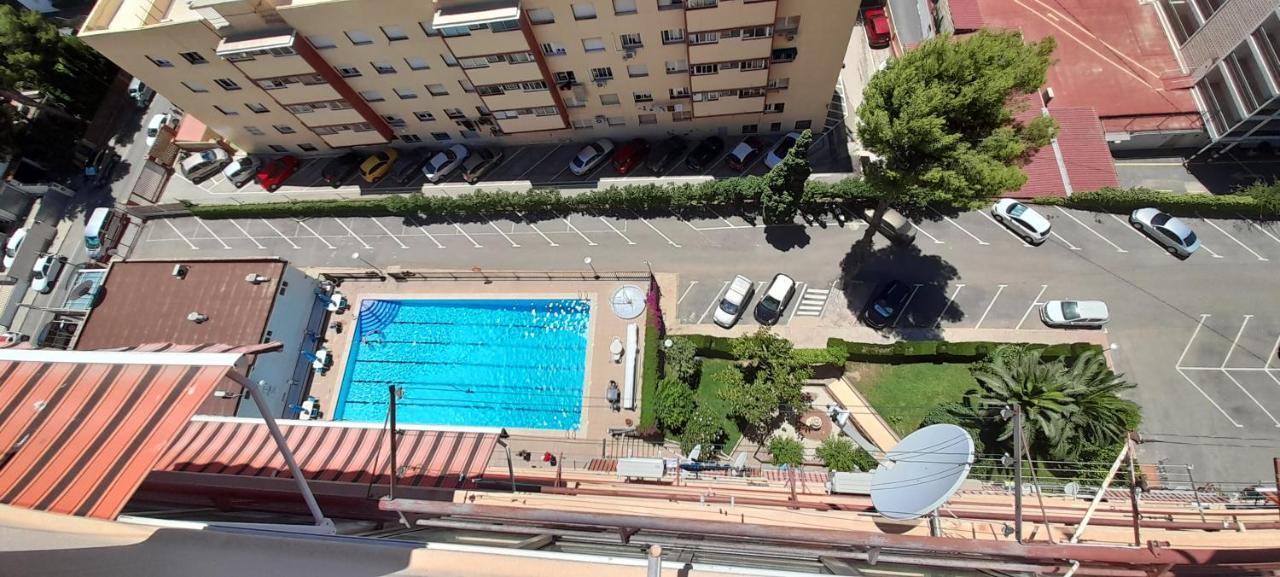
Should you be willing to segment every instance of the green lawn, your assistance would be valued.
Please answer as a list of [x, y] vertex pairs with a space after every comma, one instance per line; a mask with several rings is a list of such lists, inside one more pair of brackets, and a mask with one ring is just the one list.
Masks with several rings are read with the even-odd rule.
[[[718, 413], [723, 414], [727, 411], [726, 402], [721, 399], [718, 392], [723, 386], [722, 382], [717, 376], [722, 372], [732, 367], [732, 361], [714, 359], [704, 359], [702, 365], [699, 384], [694, 393], [698, 403], [715, 408]], [[725, 417], [722, 422], [726, 432], [725, 447], [730, 448], [736, 445], [741, 435], [735, 420]]]
[[977, 383], [970, 374], [970, 364], [943, 364], [921, 363], [895, 365], [866, 363], [848, 363], [847, 372], [857, 372], [860, 378], [854, 379], [851, 374], [848, 378], [899, 435], [904, 436], [915, 430], [932, 408], [942, 404], [959, 401], [966, 391], [976, 387]]

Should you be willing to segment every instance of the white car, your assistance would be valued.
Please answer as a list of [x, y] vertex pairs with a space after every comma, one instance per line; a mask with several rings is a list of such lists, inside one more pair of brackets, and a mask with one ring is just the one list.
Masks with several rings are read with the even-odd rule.
[[169, 123], [170, 114], [166, 113], [159, 113], [152, 116], [147, 126], [146, 132], [145, 143], [148, 148], [154, 145], [157, 139], [159, 133], [162, 127]]
[[1099, 301], [1052, 300], [1045, 303], [1041, 310], [1041, 319], [1045, 325], [1053, 327], [1079, 327], [1098, 328], [1106, 324], [1109, 320], [1109, 312], [1105, 302]]
[[11, 270], [18, 251], [28, 232], [28, 228], [21, 228], [14, 232], [5, 245], [3, 259], [3, 265], [5, 270]]
[[260, 167], [260, 164], [258, 160], [243, 153], [239, 153], [231, 159], [231, 161], [223, 170], [223, 176], [237, 188], [242, 187], [254, 178]]
[[793, 297], [796, 290], [796, 283], [791, 277], [780, 273], [775, 276], [766, 289], [764, 295], [755, 308], [754, 315], [757, 321], [763, 325], [772, 325], [777, 323]]
[[422, 167], [422, 171], [427, 180], [433, 184], [441, 181], [462, 164], [470, 155], [470, 151], [465, 145], [456, 144], [436, 154]]
[[1008, 228], [1016, 235], [1033, 244], [1040, 244], [1046, 241], [1051, 229], [1051, 224], [1047, 219], [1033, 209], [1013, 199], [1003, 198], [996, 202], [991, 210], [993, 217]]
[[765, 161], [766, 166], [771, 169], [783, 160], [799, 138], [800, 133], [796, 132], [790, 132], [783, 137], [769, 152], [766, 156]]
[[749, 279], [739, 274], [732, 282], [720, 302], [713, 316], [713, 322], [720, 327], [728, 329], [737, 323], [754, 293], [754, 283]]
[[612, 155], [614, 148], [613, 142], [608, 139], [600, 139], [584, 147], [570, 162], [569, 169], [575, 176], [581, 176], [589, 172]]
[[49, 254], [37, 259], [33, 267], [30, 282], [30, 288], [40, 293], [48, 293], [53, 289], [66, 262], [67, 257]]
[[1130, 224], [1136, 229], [1142, 232], [1163, 246], [1171, 254], [1184, 259], [1190, 256], [1200, 248], [1201, 243], [1193, 231], [1184, 223], [1180, 220], [1155, 208], [1142, 208], [1134, 211], [1129, 218]]

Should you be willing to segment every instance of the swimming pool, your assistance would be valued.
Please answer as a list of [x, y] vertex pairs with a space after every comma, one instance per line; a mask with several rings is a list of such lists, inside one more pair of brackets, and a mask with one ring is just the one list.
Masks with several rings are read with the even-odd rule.
[[568, 430], [577, 430], [581, 417], [590, 306], [589, 301], [570, 299], [476, 300], [390, 300], [364, 299], [361, 304], [334, 417], [341, 420], [381, 422], [386, 418], [389, 384], [404, 390], [397, 404], [397, 420], [404, 423]]

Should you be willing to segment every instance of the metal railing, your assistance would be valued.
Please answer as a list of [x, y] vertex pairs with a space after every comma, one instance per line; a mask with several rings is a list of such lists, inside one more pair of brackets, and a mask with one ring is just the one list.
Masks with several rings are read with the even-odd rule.
[[600, 271], [596, 272], [584, 271], [580, 272], [570, 271], [487, 271], [477, 269], [469, 271], [425, 271], [405, 270], [391, 267], [386, 270], [386, 275], [398, 281], [479, 281], [487, 283], [502, 281], [626, 281], [645, 282], [649, 280], [649, 274], [644, 271]]

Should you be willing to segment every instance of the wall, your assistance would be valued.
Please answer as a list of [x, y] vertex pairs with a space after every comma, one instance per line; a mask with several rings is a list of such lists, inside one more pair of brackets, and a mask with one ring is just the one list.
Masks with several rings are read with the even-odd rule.
[[1232, 51], [1251, 33], [1258, 28], [1267, 16], [1276, 12], [1277, 8], [1276, 0], [1229, 0], [1215, 12], [1193, 36], [1182, 46], [1180, 51], [1188, 71], [1196, 80], [1203, 76], [1211, 66]]
[[[263, 339], [283, 343], [282, 351], [258, 355], [248, 376], [251, 381], [266, 381], [265, 392], [275, 417], [283, 416], [286, 408], [286, 399], [297, 362], [310, 362], [301, 356], [302, 349], [314, 350], [314, 343], [304, 334], [313, 309], [319, 301], [315, 297], [317, 282], [292, 266], [286, 265]], [[260, 417], [256, 405], [251, 402], [241, 402], [237, 417]]]

